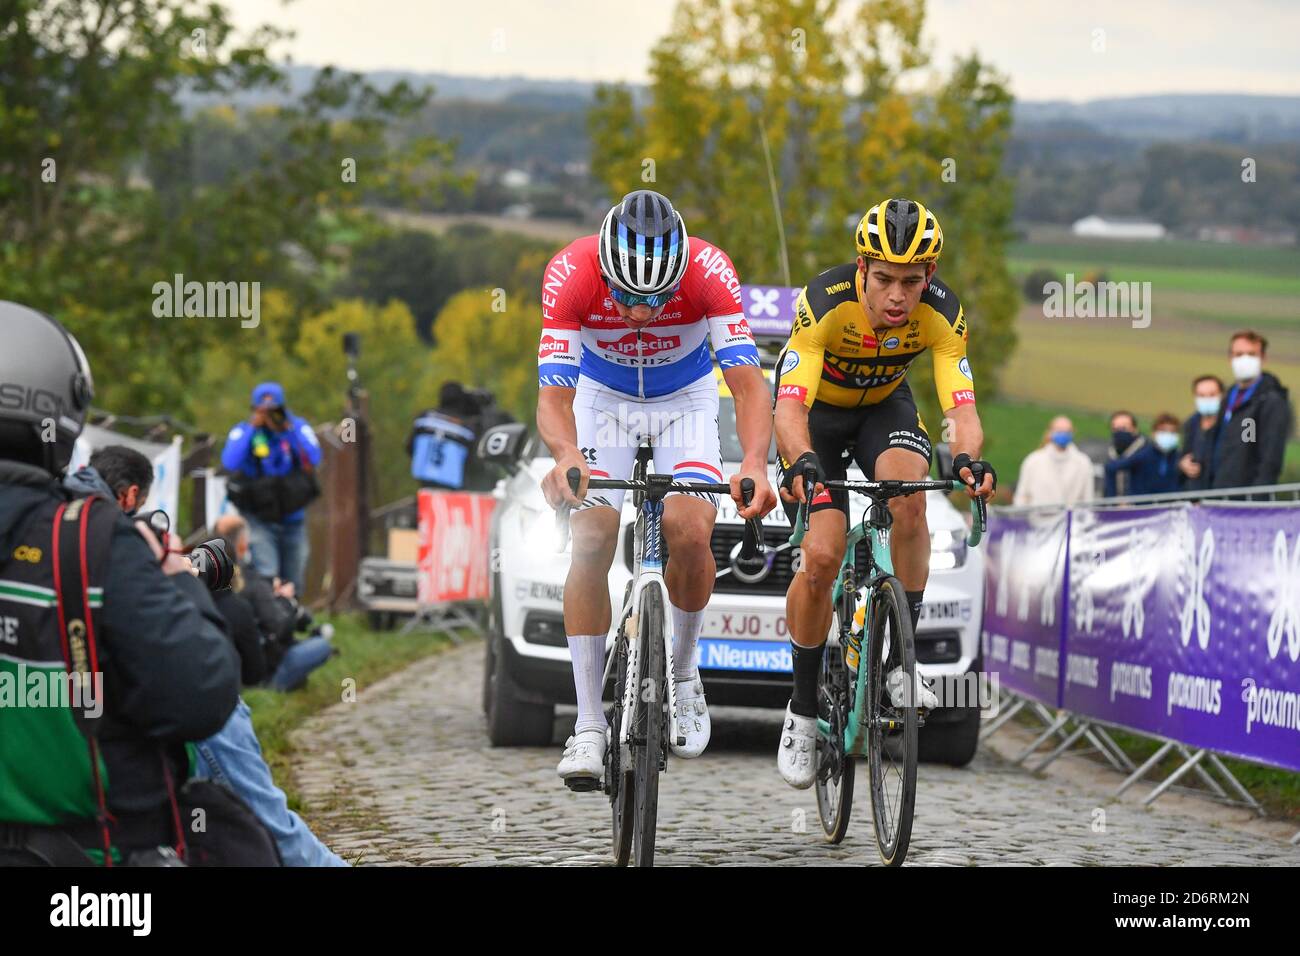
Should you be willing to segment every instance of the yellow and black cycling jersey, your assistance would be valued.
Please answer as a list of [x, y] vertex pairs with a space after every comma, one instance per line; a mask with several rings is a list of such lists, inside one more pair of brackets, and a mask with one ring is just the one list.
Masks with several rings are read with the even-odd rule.
[[777, 399], [797, 399], [811, 408], [815, 402], [847, 408], [880, 403], [902, 383], [911, 362], [928, 348], [933, 353], [935, 385], [942, 410], [975, 402], [973, 379], [966, 351], [968, 335], [967, 323], [955, 292], [933, 277], [905, 326], [877, 331], [872, 329], [860, 301], [862, 276], [855, 262], [821, 272], [799, 295], [791, 336], [778, 361]]

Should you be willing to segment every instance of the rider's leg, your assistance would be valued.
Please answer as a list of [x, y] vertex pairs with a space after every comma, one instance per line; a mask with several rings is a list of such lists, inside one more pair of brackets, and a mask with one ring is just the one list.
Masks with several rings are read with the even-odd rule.
[[665, 575], [672, 606], [674, 642], [674, 679], [681, 682], [696, 677], [695, 651], [704, 611], [712, 592], [717, 569], [710, 544], [717, 508], [708, 501], [691, 495], [676, 494], [665, 500], [662, 529], [669, 555]]
[[821, 663], [821, 654], [830, 628], [832, 613], [831, 595], [843, 556], [846, 541], [847, 521], [839, 508], [830, 507], [811, 512], [808, 531], [795, 559], [797, 569], [787, 593], [787, 619], [791, 635], [794, 676], [791, 707], [793, 713], [809, 717], [816, 716], [816, 686]]
[[[926, 497], [923, 492], [889, 500], [889, 506], [893, 519], [890, 535], [891, 555], [896, 575], [903, 585], [910, 608], [912, 625], [915, 630], [923, 603], [925, 587], [928, 579], [930, 555], [930, 539], [926, 515]], [[875, 480], [926, 481], [929, 470], [929, 461], [911, 449], [895, 447], [883, 451], [875, 461]]]
[[574, 734], [589, 730], [605, 730], [606, 722], [601, 703], [605, 643], [611, 620], [607, 580], [616, 547], [620, 512], [610, 507], [597, 506], [576, 512], [571, 516], [572, 556], [563, 594], [565, 625], [572, 661], [578, 712]]

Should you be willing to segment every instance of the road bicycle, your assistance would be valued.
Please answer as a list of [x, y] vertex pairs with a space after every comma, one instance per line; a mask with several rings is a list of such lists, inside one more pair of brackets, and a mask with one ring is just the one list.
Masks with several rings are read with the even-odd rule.
[[[965, 485], [959, 480], [923, 481], [830, 481], [824, 482], [826, 489], [860, 493], [871, 500], [860, 521], [849, 530], [844, 558], [831, 596], [834, 612], [818, 686], [818, 732], [815, 787], [820, 821], [827, 841], [838, 845], [846, 834], [852, 806], [856, 762], [867, 757], [875, 835], [881, 859], [888, 866], [902, 865], [909, 846], [915, 805], [918, 732], [924, 724], [924, 709], [918, 706], [914, 634], [904, 588], [894, 574], [887, 536], [893, 519], [887, 503], [892, 498], [933, 490], [949, 492]], [[972, 525], [966, 543], [977, 547], [987, 525], [984, 499], [972, 500]], [[885, 683], [889, 673], [898, 667], [903, 673], [903, 705], [895, 708]], [[808, 528], [808, 505], [801, 502], [790, 543], [797, 548]], [[866, 541], [865, 561], [858, 564], [858, 544]], [[807, 472], [803, 487], [810, 488], [815, 472]], [[856, 656], [856, 670], [850, 666]]]
[[[647, 474], [648, 455], [639, 452], [632, 480], [590, 479], [588, 490], [613, 489], [632, 491], [638, 513], [634, 535], [633, 576], [626, 589], [605, 672], [603, 687], [613, 680], [613, 705], [607, 714], [610, 736], [603, 781], [584, 779], [570, 781], [571, 789], [591, 791], [601, 786], [611, 802], [614, 861], [618, 865], [653, 866], [655, 848], [659, 774], [667, 769], [669, 735], [678, 726], [673, 667], [673, 641], [668, 592], [663, 573], [665, 550], [661, 530], [664, 496], [673, 491], [731, 495], [728, 484], [674, 481], [671, 475]], [[748, 520], [739, 562], [761, 560], [764, 547], [757, 521]], [[561, 549], [567, 541], [569, 508], [559, 508]], [[751, 479], [741, 481], [742, 500], [748, 505], [755, 489]], [[576, 467], [566, 475], [575, 495], [581, 478]]]

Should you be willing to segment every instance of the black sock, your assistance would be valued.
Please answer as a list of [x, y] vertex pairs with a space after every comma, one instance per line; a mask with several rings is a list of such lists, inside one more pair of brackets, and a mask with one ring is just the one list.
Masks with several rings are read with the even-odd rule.
[[924, 603], [924, 590], [919, 591], [906, 591], [905, 595], [909, 606], [913, 631], [915, 634], [919, 620], [920, 613]]
[[816, 699], [818, 678], [820, 673], [824, 644], [817, 647], [802, 647], [791, 641], [793, 665], [793, 687], [790, 708], [793, 713], [805, 717], [817, 717]]

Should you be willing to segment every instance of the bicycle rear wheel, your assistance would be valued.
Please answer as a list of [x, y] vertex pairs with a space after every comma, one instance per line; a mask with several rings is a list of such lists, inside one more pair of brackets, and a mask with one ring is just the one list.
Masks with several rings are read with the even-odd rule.
[[626, 620], [619, 632], [615, 647], [615, 660], [613, 664], [614, 688], [613, 706], [609, 716], [610, 742], [607, 749], [605, 773], [611, 806], [613, 851], [615, 866], [626, 866], [630, 860], [634, 827], [633, 821], [635, 809], [635, 779], [633, 770], [622, 749], [621, 738], [622, 719], [624, 711], [624, 695], [627, 682], [628, 646], [625, 632]]
[[847, 642], [852, 621], [853, 595], [847, 592], [835, 609], [830, 632], [838, 641], [829, 641], [822, 658], [822, 666], [818, 690], [818, 716], [828, 724], [828, 733], [817, 735], [817, 772], [815, 786], [819, 817], [827, 843], [839, 844], [847, 832], [852, 806], [856, 758], [845, 753], [845, 730], [852, 707], [851, 673], [843, 661], [843, 649]]
[[[889, 577], [883, 580], [873, 595], [870, 622], [864, 654], [867, 659], [867, 707], [868, 753], [874, 826], [880, 855], [886, 866], [900, 866], [905, 859], [910, 840], [915, 802], [917, 761], [918, 717], [915, 695], [916, 668], [914, 638], [904, 590], [897, 578]], [[903, 707], [894, 707], [885, 684], [888, 673], [900, 666], [905, 676]]]
[[639, 617], [638, 636], [640, 685], [636, 694], [636, 717], [634, 723], [633, 765], [635, 780], [634, 830], [632, 841], [633, 865], [643, 867], [653, 866], [657, 821], [657, 804], [659, 773], [664, 741], [665, 671], [664, 639], [665, 633], [665, 616], [661, 592], [656, 586], [644, 591]]

